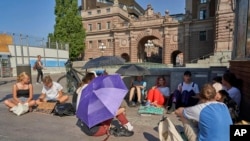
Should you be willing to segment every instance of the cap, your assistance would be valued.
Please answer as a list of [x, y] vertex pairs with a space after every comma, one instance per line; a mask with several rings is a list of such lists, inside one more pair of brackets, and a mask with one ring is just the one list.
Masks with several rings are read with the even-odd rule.
[[223, 89], [223, 87], [221, 83], [216, 82], [216, 84], [215, 82], [212, 86], [215, 88], [216, 92], [218, 92]]

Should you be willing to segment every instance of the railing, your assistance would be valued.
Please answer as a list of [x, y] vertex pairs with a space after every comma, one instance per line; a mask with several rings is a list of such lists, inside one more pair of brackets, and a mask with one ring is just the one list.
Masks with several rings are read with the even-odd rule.
[[214, 55], [214, 52], [207, 54], [195, 59], [191, 60], [190, 63], [197, 63], [198, 60], [203, 60], [207, 58], [212, 55]]

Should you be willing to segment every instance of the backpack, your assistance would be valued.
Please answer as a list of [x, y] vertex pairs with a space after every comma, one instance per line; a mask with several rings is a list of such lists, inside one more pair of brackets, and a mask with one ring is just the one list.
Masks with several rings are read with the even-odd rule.
[[99, 129], [101, 125], [99, 124], [94, 126], [90, 128], [83, 122], [79, 119], [78, 120], [76, 124], [81, 130], [83, 132], [87, 135], [89, 136], [93, 136]]
[[70, 103], [63, 103], [61, 104], [57, 104], [55, 107], [54, 111], [54, 115], [61, 116], [59, 117], [66, 116], [71, 116], [75, 115], [75, 110], [72, 104]]
[[37, 61], [36, 61], [33, 66], [33, 70], [37, 70]]
[[[200, 99], [192, 98], [194, 97], [191, 97], [196, 95], [194, 91], [192, 90], [189, 91], [185, 90], [184, 90], [181, 95], [181, 102], [184, 107], [192, 106], [197, 104], [199, 100]], [[192, 88], [193, 88], [195, 84], [193, 81]], [[182, 84], [183, 86], [183, 83]]]

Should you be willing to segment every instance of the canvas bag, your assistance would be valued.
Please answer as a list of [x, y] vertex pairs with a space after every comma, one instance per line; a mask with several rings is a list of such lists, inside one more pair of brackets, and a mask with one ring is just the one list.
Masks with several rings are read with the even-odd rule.
[[19, 103], [18, 104], [18, 105], [11, 108], [10, 111], [11, 111], [18, 116], [23, 115], [23, 114], [28, 112], [29, 108], [28, 103], [23, 104]]

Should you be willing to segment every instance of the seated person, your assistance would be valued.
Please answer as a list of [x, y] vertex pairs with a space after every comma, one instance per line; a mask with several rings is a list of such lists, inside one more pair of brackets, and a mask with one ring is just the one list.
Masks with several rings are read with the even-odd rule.
[[131, 87], [129, 93], [129, 106], [132, 107], [130, 106], [135, 106], [135, 104], [132, 100], [134, 96], [136, 90], [137, 97], [137, 101], [136, 105], [140, 105], [142, 101], [141, 96], [143, 95], [144, 97], [145, 93], [144, 95], [144, 91], [146, 87], [146, 83], [147, 82], [143, 81], [143, 77], [142, 76], [138, 76], [135, 78], [137, 79], [131, 82]]
[[18, 105], [18, 103], [22, 103], [23, 104], [28, 103], [29, 109], [29, 111], [32, 111], [32, 106], [36, 105], [35, 104], [35, 101], [33, 99], [33, 87], [31, 83], [30, 85], [30, 78], [27, 74], [26, 72], [21, 72], [17, 77], [17, 83], [15, 83], [12, 87], [12, 99], [8, 99], [4, 101], [5, 105], [10, 108], [9, 109]]
[[167, 85], [166, 78], [165, 80], [164, 76], [159, 76], [156, 81], [156, 85], [151, 88], [148, 92], [147, 97], [147, 101], [146, 106], [151, 105], [157, 106], [158, 107], [162, 107], [165, 103], [165, 99], [169, 97], [170, 93], [169, 95], [169, 87], [165, 86]]
[[241, 82], [236, 78], [235, 74], [230, 72], [227, 72], [223, 74], [222, 79], [222, 83], [224, 87], [224, 88], [232, 99], [236, 102], [239, 108], [240, 108], [241, 98], [241, 93], [240, 88]]
[[112, 127], [111, 128], [111, 123], [113, 119], [113, 118], [107, 120], [90, 128], [83, 122], [79, 119], [78, 118], [77, 125], [77, 126], [81, 128], [82, 131], [86, 134], [90, 136], [102, 136], [106, 134], [108, 135], [121, 136], [128, 137], [133, 135], [134, 134], [133, 130], [133, 126], [131, 124], [127, 119], [125, 115], [125, 108], [119, 108], [116, 114], [116, 117], [119, 122], [122, 126], [118, 127], [120, 128]]
[[77, 110], [80, 100], [82, 92], [82, 90], [86, 87], [87, 87], [88, 84], [96, 77], [94, 73], [92, 72], [88, 72], [84, 77], [82, 80], [82, 82], [80, 86], [76, 91], [77, 97], [76, 101], [73, 101], [73, 103], [76, 103], [76, 110]]
[[222, 102], [227, 105], [228, 109], [232, 119], [233, 123], [237, 123], [239, 120], [239, 108], [237, 104], [229, 95], [226, 90], [219, 90], [216, 95], [216, 99], [218, 102]]
[[179, 84], [176, 91], [175, 91], [173, 96], [170, 102], [171, 106], [170, 110], [168, 110], [168, 113], [172, 113], [175, 109], [177, 106], [177, 109], [180, 105], [183, 106], [192, 106], [197, 103], [198, 103], [199, 99], [197, 98], [193, 98], [193, 96], [188, 98], [184, 97], [187, 96], [189, 96], [193, 94], [197, 96], [198, 93], [199, 95], [199, 89], [197, 84], [191, 81], [191, 72], [189, 71], [185, 71], [183, 77], [183, 82]]
[[36, 99], [36, 102], [38, 105], [42, 103], [43, 102], [52, 101], [56, 101], [58, 103], [64, 103], [69, 99], [68, 95], [63, 95], [62, 89], [64, 88], [58, 83], [51, 80], [53, 79], [49, 76], [45, 76], [43, 79], [43, 84], [42, 93], [39, 97], [37, 101]]
[[[230, 133], [230, 125], [232, 125], [232, 121], [227, 107], [224, 103], [218, 102], [215, 100], [216, 92], [214, 88], [211, 84], [205, 84], [201, 90], [201, 92], [199, 95], [200, 99], [200, 103], [196, 105], [189, 107], [185, 107], [187, 108], [182, 107], [178, 108], [175, 112], [175, 114], [179, 117], [183, 124], [184, 132], [186, 135], [189, 141], [198, 141], [202, 140], [215, 141], [229, 141]], [[198, 124], [198, 126], [194, 126], [193, 122]]]

